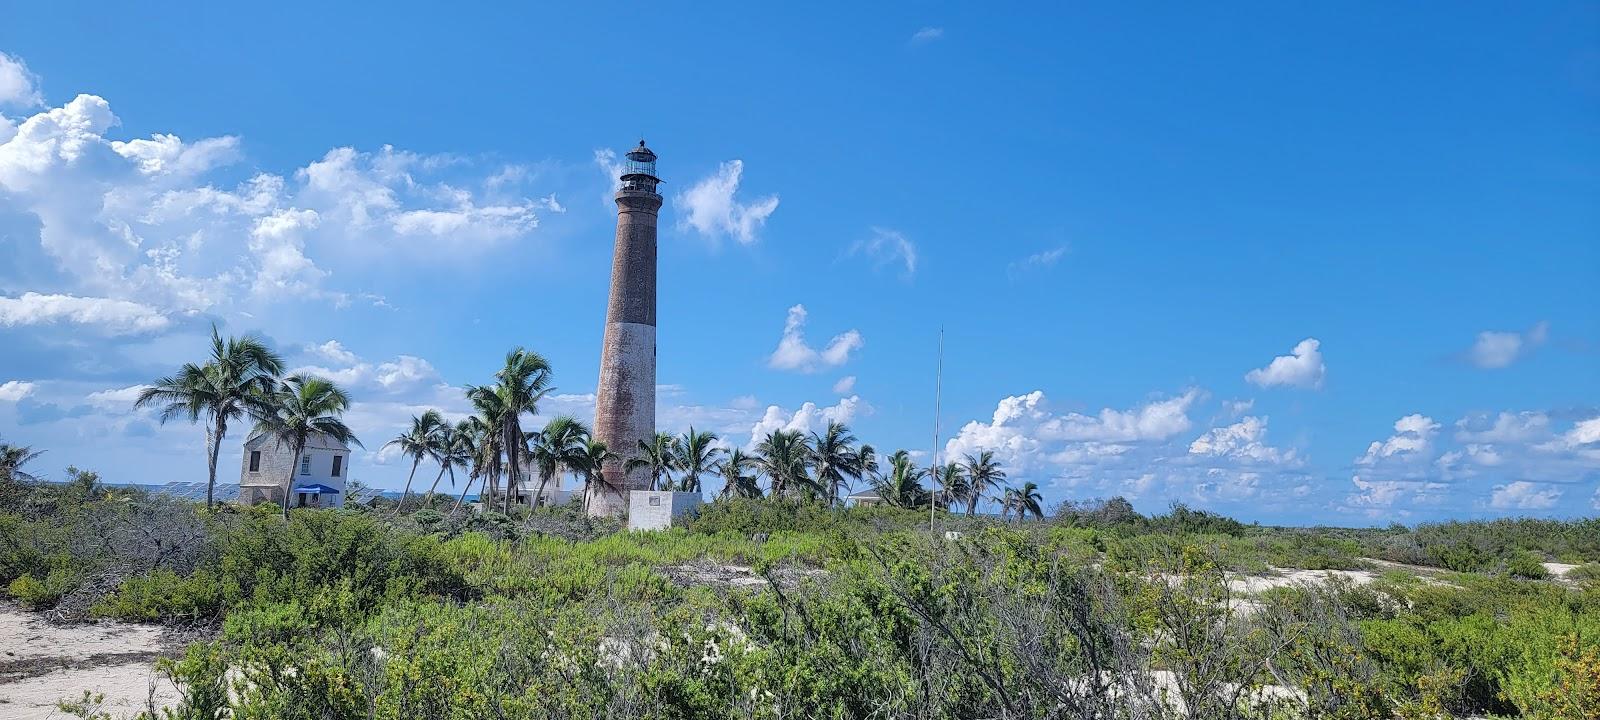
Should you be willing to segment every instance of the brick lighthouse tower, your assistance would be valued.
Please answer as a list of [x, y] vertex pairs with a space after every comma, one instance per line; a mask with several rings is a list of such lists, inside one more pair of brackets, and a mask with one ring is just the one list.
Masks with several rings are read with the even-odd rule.
[[626, 155], [620, 189], [615, 196], [618, 212], [609, 299], [597, 392], [594, 436], [620, 457], [603, 466], [604, 488], [593, 488], [589, 508], [590, 515], [619, 515], [627, 506], [628, 491], [649, 488], [649, 470], [624, 471], [625, 460], [639, 456], [640, 442], [650, 443], [655, 434], [657, 215], [664, 201], [657, 191], [656, 156], [642, 141]]

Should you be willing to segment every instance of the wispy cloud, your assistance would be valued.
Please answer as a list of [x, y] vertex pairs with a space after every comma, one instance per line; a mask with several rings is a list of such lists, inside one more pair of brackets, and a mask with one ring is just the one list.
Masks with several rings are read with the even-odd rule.
[[1008, 266], [1008, 276], [1014, 279], [1019, 276], [1032, 271], [1043, 270], [1054, 267], [1068, 251], [1068, 246], [1062, 244], [1061, 246], [1033, 254], [1021, 260], [1012, 262]]
[[904, 265], [904, 278], [909, 279], [917, 272], [918, 254], [916, 245], [900, 231], [879, 227], [872, 227], [872, 237], [859, 241], [852, 246], [846, 255], [852, 256], [861, 255], [871, 260], [875, 269], [890, 264]]
[[944, 29], [940, 27], [928, 26], [924, 26], [914, 33], [911, 38], [911, 44], [926, 44], [941, 39], [944, 34]]

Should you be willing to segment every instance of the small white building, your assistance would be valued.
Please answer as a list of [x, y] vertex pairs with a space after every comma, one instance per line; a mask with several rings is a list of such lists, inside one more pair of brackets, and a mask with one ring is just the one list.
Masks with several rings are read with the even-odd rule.
[[324, 435], [317, 434], [310, 437], [301, 456], [295, 459], [290, 446], [268, 435], [253, 435], [245, 440], [239, 486], [239, 502], [250, 505], [266, 502], [281, 503], [283, 484], [293, 470], [290, 507], [342, 507], [345, 500], [346, 481], [349, 474], [350, 449], [346, 444]]
[[848, 495], [845, 499], [846, 504], [857, 507], [871, 507], [885, 504], [883, 499], [875, 490], [864, 490]]
[[[538, 498], [537, 506], [553, 506], [569, 504], [581, 497], [581, 492], [560, 489], [559, 480], [548, 484]], [[524, 507], [534, 507], [538, 483], [524, 481], [519, 489], [513, 495], [512, 504]], [[485, 495], [486, 491], [480, 491], [476, 505], [480, 510], [499, 508], [504, 500], [504, 495], [499, 493], [491, 498]]]
[[635, 489], [628, 492], [628, 526], [630, 530], [660, 530], [667, 529], [697, 514], [704, 500], [700, 492], [651, 491]]

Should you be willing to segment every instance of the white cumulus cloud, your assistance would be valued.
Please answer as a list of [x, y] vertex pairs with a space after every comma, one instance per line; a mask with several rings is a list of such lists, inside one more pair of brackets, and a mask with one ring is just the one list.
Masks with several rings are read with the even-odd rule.
[[[122, 324], [131, 331], [162, 329], [173, 314], [270, 301], [321, 298], [341, 307], [349, 298], [369, 296], [343, 276], [340, 291], [324, 288], [340, 263], [354, 275], [369, 274], [374, 256], [389, 262], [459, 256], [526, 234], [538, 224], [535, 210], [555, 212], [559, 203], [509, 196], [496, 189], [492, 201], [462, 188], [486, 186], [472, 171], [472, 161], [449, 155], [421, 155], [385, 146], [373, 153], [340, 146], [289, 174], [257, 173], [231, 187], [216, 183], [210, 174], [242, 160], [241, 140], [231, 135], [190, 140], [162, 132], [135, 139], [113, 135], [120, 122], [107, 99], [82, 93], [66, 103], [0, 125], [0, 191], [9, 212], [31, 217], [39, 229], [35, 241], [53, 266], [65, 272], [62, 286], [32, 299], [55, 298], [51, 317], [62, 319], [138, 314], [136, 321]], [[7, 58], [0, 65], [0, 84], [15, 98], [19, 64]], [[12, 324], [41, 322], [39, 314], [12, 301], [6, 313]], [[29, 75], [22, 93], [36, 85]]]
[[859, 331], [852, 329], [835, 336], [819, 351], [808, 344], [804, 336], [804, 327], [807, 320], [807, 312], [803, 305], [798, 304], [789, 308], [782, 336], [778, 346], [769, 358], [768, 365], [775, 369], [812, 373], [823, 367], [834, 367], [844, 364], [852, 353], [864, 346], [864, 339]]
[[0, 297], [0, 326], [7, 327], [64, 323], [93, 326], [108, 334], [120, 335], [162, 330], [170, 325], [170, 319], [150, 306], [130, 301], [96, 297], [82, 297], [60, 294], [42, 294], [29, 292], [15, 298]]
[[36, 386], [31, 382], [13, 380], [0, 384], [0, 402], [15, 403], [32, 394]]
[[1472, 363], [1481, 368], [1488, 369], [1497, 369], [1509, 366], [1535, 348], [1544, 343], [1548, 336], [1548, 323], [1541, 321], [1525, 333], [1493, 331], [1480, 332], [1468, 355]]
[[84, 400], [90, 405], [102, 410], [126, 412], [130, 410], [142, 392], [150, 386], [140, 384], [121, 388], [110, 389], [89, 393]]
[[1277, 356], [1265, 367], [1252, 370], [1245, 375], [1245, 380], [1261, 387], [1286, 386], [1308, 388], [1321, 388], [1326, 372], [1325, 364], [1319, 350], [1320, 342], [1314, 338], [1307, 338], [1296, 345], [1288, 356]]
[[1383, 441], [1375, 441], [1371, 443], [1363, 456], [1357, 459], [1357, 464], [1372, 465], [1386, 458], [1424, 456], [1429, 452], [1440, 425], [1431, 418], [1420, 414], [1412, 414], [1397, 420], [1394, 425], [1395, 434]]
[[692, 185], [674, 199], [675, 204], [684, 214], [681, 225], [709, 237], [731, 236], [743, 244], [754, 243], [762, 226], [779, 206], [778, 195], [768, 195], [746, 203], [737, 198], [743, 170], [743, 161], [736, 159], [721, 164], [717, 172]]
[[1104, 408], [1095, 417], [1072, 413], [1052, 419], [1041, 425], [1040, 431], [1047, 436], [1065, 439], [1110, 442], [1130, 442], [1167, 439], [1192, 427], [1187, 412], [1201, 396], [1200, 390], [1192, 389], [1181, 395], [1126, 410]]
[[776, 405], [768, 406], [762, 416], [751, 427], [750, 446], [759, 443], [766, 435], [775, 430], [798, 431], [804, 433], [816, 432], [825, 429], [829, 421], [850, 424], [859, 413], [870, 410], [859, 396], [851, 395], [828, 407], [820, 407], [812, 402], [806, 402], [797, 410], [791, 413]]
[[854, 388], [856, 381], [856, 376], [852, 375], [847, 375], [836, 381], [832, 388], [833, 392], [840, 394], [849, 394]]
[[1541, 510], [1553, 508], [1563, 493], [1561, 489], [1553, 486], [1525, 481], [1515, 481], [1507, 484], [1495, 486], [1491, 494], [1490, 506], [1497, 509]]
[[1272, 465], [1296, 463], [1298, 459], [1295, 450], [1283, 450], [1267, 445], [1265, 441], [1268, 419], [1264, 417], [1246, 416], [1237, 423], [1223, 427], [1213, 428], [1194, 440], [1189, 447], [1189, 453], [1193, 455]]
[[0, 52], [0, 106], [34, 107], [43, 103], [43, 99], [37, 88], [38, 79], [21, 60]]
[[358, 356], [344, 347], [338, 340], [330, 340], [312, 348], [313, 352], [336, 363], [348, 365], [358, 362]]
[[1128, 454], [1135, 445], [1164, 441], [1192, 427], [1187, 412], [1202, 395], [1199, 390], [1190, 390], [1179, 396], [1157, 400], [1126, 410], [1105, 408], [1094, 415], [1075, 413], [1057, 414], [1049, 411], [1043, 391], [1036, 390], [1027, 394], [1007, 397], [999, 402], [989, 422], [972, 421], [961, 427], [957, 435], [946, 443], [945, 452], [953, 458], [991, 449], [1003, 462], [1024, 472], [1051, 466], [1056, 467], [1096, 463]]

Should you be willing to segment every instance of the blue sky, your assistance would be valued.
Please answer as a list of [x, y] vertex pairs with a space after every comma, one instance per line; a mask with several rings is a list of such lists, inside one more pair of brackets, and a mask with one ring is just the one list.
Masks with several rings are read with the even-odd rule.
[[[1126, 494], [1145, 512], [1179, 501], [1265, 522], [1361, 524], [1473, 516], [1594, 514], [1600, 507], [1600, 48], [1597, 3], [1481, 4], [1447, 10], [1388, 5], [1042, 8], [999, 17], [970, 4], [527, 8], [391, 3], [378, 10], [280, 2], [259, 10], [197, 4], [131, 17], [121, 5], [11, 5], [0, 35], [0, 438], [49, 450], [36, 469], [55, 476], [70, 462], [122, 482], [201, 479], [202, 431], [131, 410], [137, 386], [201, 354], [209, 325], [267, 336], [291, 361], [346, 383], [358, 399], [350, 418], [371, 452], [356, 457], [354, 478], [395, 488], [405, 464], [377, 449], [423, 407], [461, 413], [460, 385], [487, 381], [507, 348], [524, 344], [552, 358], [560, 391], [542, 413], [591, 414], [614, 218], [608, 164], [643, 134], [658, 153], [667, 196], [660, 241], [660, 426], [713, 428], [735, 446], [772, 427], [814, 428], [839, 417], [880, 449], [931, 449], [934, 353], [941, 324], [946, 344], [941, 453], [996, 448], [1016, 479], [1039, 482], [1049, 501]], [[222, 460], [225, 478], [237, 467], [240, 433]]]

